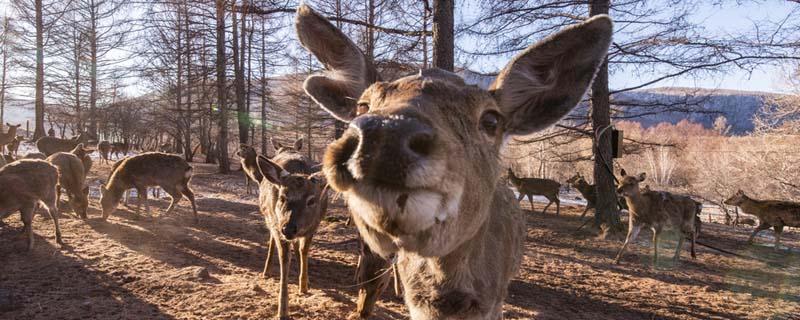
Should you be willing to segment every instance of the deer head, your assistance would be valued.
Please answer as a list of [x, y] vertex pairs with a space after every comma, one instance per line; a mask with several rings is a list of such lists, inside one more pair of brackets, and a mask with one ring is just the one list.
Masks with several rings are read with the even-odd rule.
[[426, 256], [443, 256], [472, 237], [489, 216], [490, 197], [494, 192], [503, 171], [498, 156], [502, 145], [510, 136], [530, 134], [552, 125], [572, 110], [584, 95], [596, 71], [603, 61], [610, 43], [612, 24], [608, 16], [600, 16], [564, 30], [531, 46], [517, 56], [504, 68], [488, 91], [466, 84], [458, 75], [438, 69], [431, 69], [390, 82], [381, 82], [374, 68], [351, 40], [329, 22], [304, 4], [297, 10], [296, 23], [297, 34], [302, 45], [315, 55], [328, 70], [327, 74], [310, 76], [305, 80], [304, 89], [313, 100], [338, 119], [349, 123], [349, 127], [340, 139], [330, 145], [324, 157], [323, 170], [333, 188], [344, 194], [352, 210], [360, 232], [371, 248], [385, 257], [400, 249]]
[[736, 193], [729, 198], [723, 201], [724, 204], [729, 205], [736, 206], [740, 206], [747, 198], [747, 197], [744, 192], [740, 188]]
[[236, 155], [242, 159], [255, 158], [257, 157], [257, 153], [255, 149], [251, 146], [246, 144], [240, 144], [240, 150], [236, 152]]
[[619, 187], [617, 188], [617, 192], [619, 195], [628, 197], [638, 195], [640, 191], [639, 188], [639, 184], [646, 179], [646, 173], [641, 173], [637, 176], [629, 176], [623, 168], [620, 173], [621, 173], [622, 178], [621, 178]]
[[278, 164], [263, 156], [259, 156], [257, 161], [259, 169], [264, 178], [261, 183], [259, 201], [262, 212], [272, 212], [281, 229], [279, 236], [287, 240], [292, 240], [297, 237], [305, 235], [314, 229], [319, 222], [324, 211], [324, 205], [327, 201], [327, 183], [322, 173], [308, 175], [288, 172]]
[[295, 140], [292, 146], [285, 146], [276, 140], [271, 138], [271, 142], [277, 154], [278, 153], [279, 153], [291, 150], [298, 152], [302, 150], [303, 144], [303, 138], [297, 138], [299, 139]]

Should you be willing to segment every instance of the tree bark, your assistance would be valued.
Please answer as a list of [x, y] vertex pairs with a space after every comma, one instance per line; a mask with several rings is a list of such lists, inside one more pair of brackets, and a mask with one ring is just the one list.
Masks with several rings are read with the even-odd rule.
[[33, 139], [36, 140], [45, 135], [44, 122], [44, 84], [43, 45], [44, 41], [43, 36], [44, 30], [42, 13], [43, 15], [42, 0], [35, 0], [36, 49], [35, 101], [35, 129]]
[[[595, 137], [594, 154], [594, 178], [596, 186], [597, 198], [595, 206], [596, 213], [593, 226], [601, 231], [600, 236], [604, 238], [617, 234], [622, 230], [617, 204], [617, 198], [614, 183], [610, 120], [610, 103], [608, 81], [608, 62], [607, 57], [599, 70], [592, 85], [591, 98], [592, 109], [591, 114], [592, 125]], [[590, 16], [609, 13], [610, 0], [593, 0], [589, 2]]]
[[230, 165], [228, 155], [228, 130], [226, 100], [226, 70], [225, 47], [225, 0], [216, 0], [216, 63], [217, 85], [217, 103], [219, 115], [219, 130], [217, 142], [217, 154], [220, 173], [226, 174], [230, 172]]
[[90, 4], [90, 28], [89, 32], [90, 60], [90, 85], [89, 118], [89, 133], [96, 137], [97, 135], [97, 85], [97, 69], [98, 49], [97, 42], [98, 38], [97, 31], [97, 7], [93, 0]]
[[[246, 144], [248, 143], [248, 133], [249, 135], [248, 124], [249, 119], [246, 112], [244, 83], [243, 60], [240, 54], [242, 51], [240, 47], [239, 34], [239, 24], [236, 13], [232, 13], [232, 49], [234, 68], [234, 76], [235, 102], [237, 106], [237, 118], [239, 138], [239, 142]], [[236, 1], [233, 1], [232, 6], [235, 6]], [[240, 22], [244, 24], [244, 19]], [[242, 14], [242, 18], [244, 18], [244, 14]], [[242, 42], [245, 40], [242, 37]]]
[[184, 152], [185, 160], [189, 162], [193, 162], [194, 150], [192, 147], [191, 131], [192, 119], [192, 86], [193, 82], [191, 77], [192, 73], [192, 53], [191, 46], [192, 38], [190, 28], [190, 19], [188, 1], [183, 1], [184, 11], [185, 32], [184, 36], [185, 40], [185, 47], [186, 87], [186, 113], [184, 119]]
[[434, 0], [433, 13], [433, 25], [432, 29], [433, 33], [433, 67], [449, 71], [454, 71], [454, 0]]

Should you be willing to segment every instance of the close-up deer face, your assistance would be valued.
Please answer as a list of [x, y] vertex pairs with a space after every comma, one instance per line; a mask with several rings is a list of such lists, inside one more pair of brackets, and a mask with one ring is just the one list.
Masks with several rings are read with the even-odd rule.
[[619, 186], [617, 189], [617, 193], [622, 196], [628, 197], [638, 195], [640, 191], [639, 188], [639, 184], [646, 179], [646, 173], [641, 173], [637, 176], [628, 176], [624, 169], [620, 171], [622, 177], [620, 181]]
[[325, 19], [306, 6], [298, 8], [296, 27], [300, 42], [320, 60], [331, 73], [306, 78], [304, 90], [312, 99], [338, 119], [350, 123], [343, 136], [328, 147], [323, 164], [323, 170], [333, 188], [344, 194], [354, 214], [356, 224], [370, 246], [385, 257], [400, 248], [424, 255], [442, 256], [474, 235], [489, 215], [491, 199], [502, 171], [499, 160], [500, 147], [509, 136], [529, 134], [548, 127], [566, 115], [581, 99], [604, 57], [610, 41], [611, 21], [606, 17], [596, 18], [561, 32], [530, 47], [510, 62], [499, 75], [489, 90], [466, 84], [457, 74], [438, 69], [422, 70], [417, 74], [383, 83], [372, 65], [349, 38]]
[[315, 228], [319, 222], [323, 213], [322, 204], [327, 201], [325, 188], [326, 184], [325, 178], [321, 173], [309, 175], [303, 174], [290, 174], [277, 164], [260, 155], [258, 161], [259, 169], [265, 178], [260, 185], [261, 190], [259, 198], [261, 212], [272, 212], [273, 217], [280, 227], [280, 237], [286, 240], [292, 240], [299, 236], [305, 235]]
[[723, 201], [724, 204], [728, 205], [737, 206], [741, 205], [744, 201], [746, 196], [745, 197], [745, 193], [741, 190], [738, 190], [736, 193], [729, 198]]

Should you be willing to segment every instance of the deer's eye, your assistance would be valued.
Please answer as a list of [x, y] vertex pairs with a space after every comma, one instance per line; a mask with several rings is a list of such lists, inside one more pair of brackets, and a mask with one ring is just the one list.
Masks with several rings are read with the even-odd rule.
[[502, 122], [502, 116], [497, 112], [492, 110], [488, 110], [482, 114], [479, 121], [480, 129], [485, 132], [488, 136], [494, 137], [498, 132]]
[[307, 201], [306, 206], [310, 207], [314, 205], [316, 203], [316, 199], [315, 197], [311, 197], [307, 199]]
[[368, 103], [364, 102], [359, 102], [357, 105], [356, 112], [356, 116], [359, 116], [366, 113], [370, 110], [370, 107]]

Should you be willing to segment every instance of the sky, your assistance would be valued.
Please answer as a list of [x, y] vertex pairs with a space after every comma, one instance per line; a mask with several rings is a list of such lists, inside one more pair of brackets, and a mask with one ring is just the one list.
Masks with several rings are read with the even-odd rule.
[[[724, 5], [712, 5], [721, 0], [704, 0], [702, 5], [698, 8], [692, 19], [706, 28], [709, 32], [720, 33], [731, 33], [741, 29], [753, 29], [753, 21], [764, 19], [778, 20], [792, 10], [800, 10], [800, 4], [794, 3], [784, 0], [769, 0], [749, 2], [738, 5], [736, 0], [722, 1]], [[787, 88], [783, 79], [786, 75], [784, 66], [772, 66], [761, 66], [750, 72], [733, 68], [726, 73], [718, 73], [710, 75], [687, 77], [680, 77], [656, 83], [648, 87], [665, 87], [672, 86], [728, 89], [737, 90], [776, 92], [786, 92]], [[637, 73], [623, 70], [612, 74], [609, 80], [611, 89], [626, 87], [639, 84], [660, 76], [659, 74]], [[7, 13], [12, 13], [7, 0], [0, 0], [0, 14]], [[493, 68], [499, 69], [505, 62], [505, 58]], [[467, 0], [457, 0], [456, 5], [465, 5]], [[128, 91], [141, 91], [130, 87]]]

